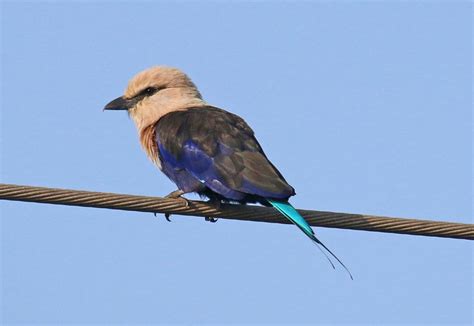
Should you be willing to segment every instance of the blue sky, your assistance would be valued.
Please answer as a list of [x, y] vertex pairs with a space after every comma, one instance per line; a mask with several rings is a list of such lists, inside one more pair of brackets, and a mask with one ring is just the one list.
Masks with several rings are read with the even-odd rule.
[[[152, 65], [163, 64], [179, 67], [191, 76], [208, 102], [241, 115], [253, 128], [268, 156], [298, 191], [291, 203], [300, 208], [467, 222], [472, 222], [472, 173], [472, 12], [469, 2], [296, 2], [23, 2], [3, 1], [1, 5], [1, 181], [9, 183], [162, 196], [175, 187], [154, 168], [140, 148], [134, 126], [124, 113], [101, 112], [105, 104], [122, 93], [130, 76]], [[465, 241], [318, 228], [315, 232], [350, 268], [356, 280], [351, 281], [342, 269], [332, 270], [318, 250], [293, 226], [221, 220], [212, 225], [199, 218], [173, 216], [172, 224], [152, 214], [10, 202], [1, 202], [2, 292], [1, 318], [4, 323], [129, 323], [227, 323], [418, 324], [422, 323], [471, 324], [473, 300], [472, 243]]]

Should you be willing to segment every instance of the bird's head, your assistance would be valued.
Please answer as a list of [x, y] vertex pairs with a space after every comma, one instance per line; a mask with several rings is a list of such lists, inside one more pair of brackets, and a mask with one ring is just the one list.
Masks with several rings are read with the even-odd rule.
[[206, 105], [195, 85], [188, 76], [178, 69], [164, 66], [157, 66], [145, 70], [137, 74], [130, 80], [123, 96], [117, 98], [106, 105], [104, 110], [127, 110], [130, 116], [134, 121], [138, 129], [141, 130], [155, 123], [163, 116], [168, 113]]

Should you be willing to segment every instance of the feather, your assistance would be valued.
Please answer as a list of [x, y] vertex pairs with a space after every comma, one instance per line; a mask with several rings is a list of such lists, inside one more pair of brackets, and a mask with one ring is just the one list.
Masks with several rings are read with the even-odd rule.
[[139, 136], [142, 147], [151, 161], [161, 169], [162, 169], [161, 163], [158, 156], [158, 149], [155, 140], [155, 125], [150, 125], [150, 126], [141, 130]]
[[314, 232], [310, 226], [307, 222], [298, 212], [292, 205], [287, 202], [267, 199], [269, 203], [305, 233], [318, 247], [323, 253], [326, 257], [334, 269], [334, 265], [328, 256], [319, 247], [319, 245], [323, 247], [326, 251], [338, 261], [348, 273], [351, 279], [353, 279], [352, 275], [348, 269], [336, 255], [329, 249], [318, 239], [315, 237]]
[[294, 190], [285, 180], [281, 174], [267, 158], [255, 137], [251, 128], [239, 117], [226, 111], [211, 106], [197, 110], [180, 111], [169, 113], [161, 118], [155, 126], [160, 160], [163, 166], [168, 166], [165, 172], [182, 190], [182, 187], [174, 175], [176, 171], [184, 170], [191, 176], [205, 185], [206, 189], [201, 188], [192, 191], [207, 195], [211, 192], [225, 200], [243, 202], [265, 202], [265, 198], [287, 199], [294, 194]]

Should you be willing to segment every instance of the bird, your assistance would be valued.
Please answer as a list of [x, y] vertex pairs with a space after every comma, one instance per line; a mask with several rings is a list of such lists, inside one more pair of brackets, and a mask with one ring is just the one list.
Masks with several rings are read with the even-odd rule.
[[125, 110], [133, 121], [137, 129], [141, 145], [149, 158], [178, 188], [165, 197], [186, 200], [183, 194], [196, 193], [214, 203], [234, 203], [243, 204], [256, 203], [273, 207], [295, 225], [316, 244], [330, 262], [331, 266], [335, 268], [330, 258], [319, 246], [323, 248], [342, 265], [352, 278], [351, 273], [341, 260], [318, 239], [308, 223], [289, 202], [289, 198], [295, 195], [295, 189], [288, 183], [280, 172], [268, 158], [256, 138], [253, 130], [240, 116], [207, 103], [192, 80], [183, 72], [177, 68], [166, 66], [154, 66], [138, 73], [130, 80], [123, 95], [105, 105], [104, 110]]

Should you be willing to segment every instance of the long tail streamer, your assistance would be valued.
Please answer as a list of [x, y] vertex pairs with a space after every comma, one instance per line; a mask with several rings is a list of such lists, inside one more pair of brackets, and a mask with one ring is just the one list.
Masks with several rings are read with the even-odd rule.
[[297, 211], [292, 205], [287, 202], [273, 200], [267, 199], [268, 202], [283, 215], [287, 218], [305, 233], [318, 247], [323, 253], [331, 264], [334, 269], [335, 267], [330, 258], [326, 254], [319, 246], [322, 246], [330, 255], [334, 257], [347, 272], [352, 280], [354, 278], [349, 270], [336, 255], [319, 240], [315, 237], [314, 232], [310, 226], [307, 222]]

